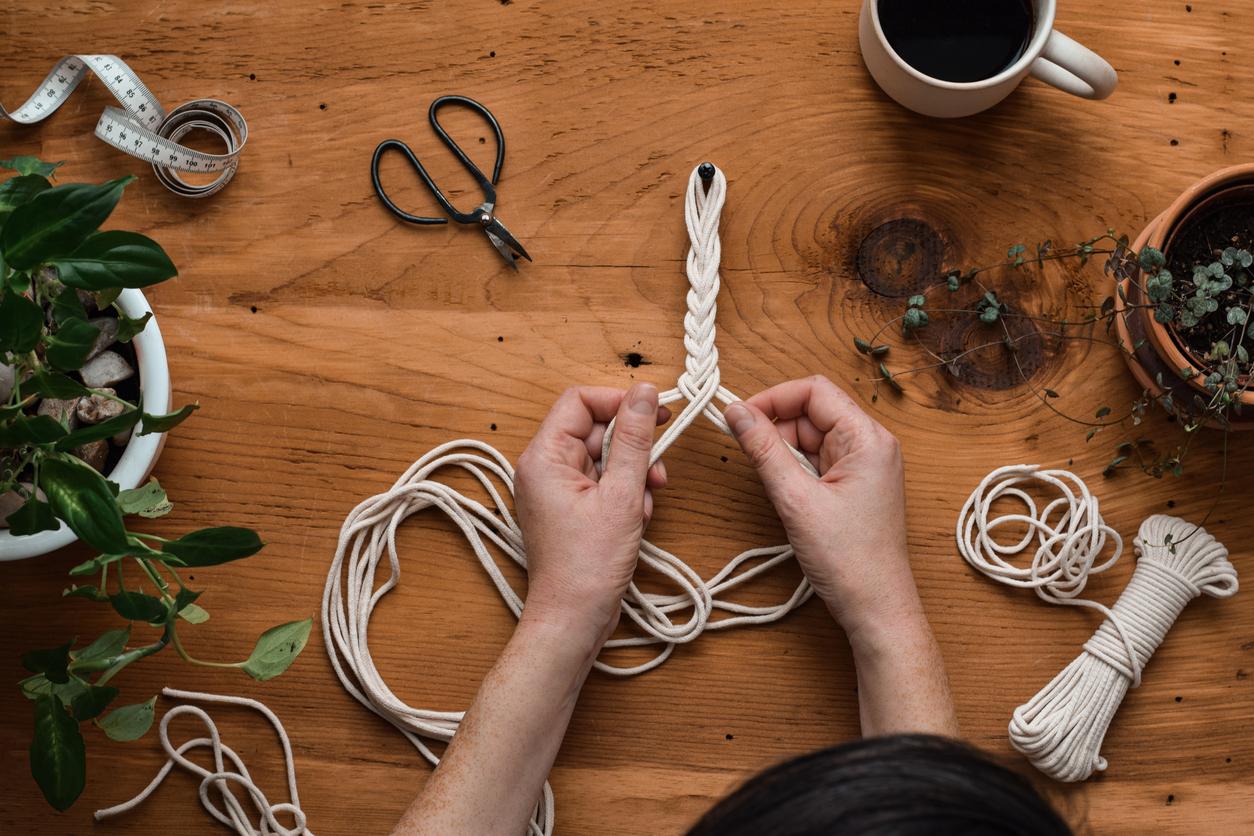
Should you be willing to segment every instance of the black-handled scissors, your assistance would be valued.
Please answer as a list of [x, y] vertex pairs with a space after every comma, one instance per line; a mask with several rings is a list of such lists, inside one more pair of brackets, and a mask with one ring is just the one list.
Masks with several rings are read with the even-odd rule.
[[[494, 116], [485, 106], [470, 98], [458, 95], [446, 95], [435, 99], [430, 105], [428, 119], [435, 133], [453, 153], [482, 189], [485, 200], [471, 212], [461, 212], [452, 205], [407, 144], [395, 139], [384, 140], [375, 149], [371, 164], [371, 176], [374, 189], [379, 198], [390, 211], [406, 222], [422, 225], [446, 224], [450, 218], [460, 224], [473, 224], [481, 227], [492, 244], [506, 261], [517, 270], [517, 259], [521, 257], [531, 261], [530, 256], [494, 213], [496, 201], [496, 184], [504, 161], [505, 141], [501, 127]], [[408, 159], [449, 217], [426, 217], [413, 215], [399, 208], [387, 195], [380, 181], [379, 168], [381, 158], [390, 148], [399, 151]], [[442, 127], [438, 119], [438, 110], [448, 104], [462, 105], [482, 115], [492, 128], [496, 143], [496, 156], [491, 179], [486, 177]]]

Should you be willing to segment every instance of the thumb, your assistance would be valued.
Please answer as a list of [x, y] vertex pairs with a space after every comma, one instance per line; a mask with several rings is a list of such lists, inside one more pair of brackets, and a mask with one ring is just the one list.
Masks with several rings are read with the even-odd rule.
[[724, 416], [746, 456], [758, 472], [770, 499], [778, 511], [786, 511], [790, 497], [794, 498], [813, 481], [803, 469], [771, 420], [755, 406], [742, 402], [733, 402], [724, 411]]
[[651, 384], [641, 383], [634, 386], [626, 393], [617, 412], [607, 460], [600, 482], [619, 488], [632, 495], [637, 494], [643, 495], [653, 444], [654, 431], [657, 425], [658, 395], [656, 387]]

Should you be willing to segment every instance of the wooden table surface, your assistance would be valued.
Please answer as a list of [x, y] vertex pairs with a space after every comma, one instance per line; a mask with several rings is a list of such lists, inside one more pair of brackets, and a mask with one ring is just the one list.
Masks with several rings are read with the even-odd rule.
[[[558, 392], [572, 383], [672, 385], [683, 365], [683, 192], [690, 167], [710, 158], [729, 174], [718, 333], [724, 383], [742, 395], [804, 374], [829, 374], [901, 438], [907, 462], [913, 566], [950, 671], [964, 732], [981, 745], [1017, 761], [1005, 738], [1009, 714], [1077, 653], [1096, 621], [975, 577], [956, 555], [951, 531], [963, 496], [995, 465], [1027, 461], [1072, 467], [1099, 492], [1107, 520], [1129, 537], [1147, 514], [1167, 510], [1198, 520], [1211, 504], [1222, 461], [1218, 436], [1208, 436], [1191, 455], [1183, 478], [1157, 481], [1133, 471], [1101, 478], [1112, 444], [1045, 410], [993, 352], [975, 363], [984, 386], [928, 372], [900, 395], [870, 403], [866, 366], [849, 344], [903, 304], [871, 292], [864, 279], [898, 293], [915, 272], [996, 262], [1015, 241], [1075, 241], [1113, 226], [1133, 233], [1195, 179], [1254, 152], [1254, 120], [1245, 98], [1253, 68], [1254, 6], [1234, 0], [1062, 1], [1057, 26], [1105, 55], [1120, 72], [1120, 89], [1106, 102], [1083, 102], [1031, 80], [992, 112], [954, 123], [924, 119], [895, 106], [868, 78], [857, 55], [855, 1], [416, 0], [406, 3], [50, 3], [38, 10], [10, 0], [1, 16], [0, 98], [16, 107], [62, 54], [87, 47], [124, 56], [169, 107], [194, 97], [221, 97], [246, 113], [252, 133], [236, 180], [214, 199], [193, 203], [167, 195], [144, 166], [90, 136], [108, 94], [93, 80], [39, 128], [0, 127], [3, 152], [66, 160], [63, 182], [138, 174], [111, 223], [158, 238], [180, 268], [180, 278], [150, 293], [170, 352], [176, 396], [203, 409], [170, 437], [156, 471], [178, 506], [156, 531], [228, 523], [257, 527], [269, 544], [259, 557], [196, 574], [211, 621], [189, 633], [194, 655], [243, 659], [262, 627], [315, 614], [341, 520], [359, 500], [385, 489], [412, 460], [445, 439], [482, 437], [516, 458]], [[638, 679], [591, 676], [553, 774], [559, 833], [679, 833], [720, 795], [766, 764], [858, 734], [853, 671], [843, 636], [815, 602], [775, 625], [708, 635]], [[1190, 605], [1114, 722], [1104, 748], [1110, 771], [1076, 788], [1056, 788], [1060, 804], [1099, 833], [1239, 832], [1253, 827], [1254, 612], [1245, 595]], [[277, 711], [292, 735], [305, 810], [318, 833], [385, 833], [430, 773], [407, 742], [351, 699], [334, 678], [318, 630], [290, 672], [269, 683], [185, 665], [166, 652], [119, 677], [127, 702], [144, 700], [163, 684], [259, 697]], [[464, 708], [513, 622], [453, 526], [427, 513], [404, 528], [402, 585], [381, 605], [371, 630], [376, 661], [398, 694], [419, 707]], [[449, 91], [471, 95], [492, 107], [510, 140], [498, 210], [536, 259], [516, 274], [471, 230], [406, 228], [381, 209], [366, 174], [372, 146], [392, 135], [409, 141], [463, 202], [476, 193], [424, 124], [426, 104]], [[149, 804], [120, 823], [91, 825], [91, 811], [139, 790], [163, 760], [155, 733], [134, 744], [113, 743], [88, 726], [89, 787], [71, 813], [52, 814], [27, 773], [30, 711], [15, 686], [0, 687], [0, 830], [12, 833], [220, 833], [198, 807], [191, 777], [175, 775]], [[708, 576], [736, 551], [783, 536], [755, 478], [729, 441], [699, 425], [668, 453], [672, 487], [661, 494], [651, 536]], [[116, 622], [105, 607], [58, 597], [81, 546], [0, 568], [0, 671], [16, 682], [21, 651], [95, 634]], [[1076, 344], [1043, 356], [1032, 382], [1062, 392], [1058, 405], [1082, 417], [1137, 395], [1126, 368], [1110, 346]], [[1228, 487], [1209, 523], [1243, 573], [1254, 572], [1245, 494], [1254, 453], [1235, 440]], [[1031, 273], [1008, 298], [1035, 309], [1070, 310], [1108, 294], [1097, 266]], [[255, 717], [220, 711], [224, 733], [274, 794], [282, 796], [277, 745]], [[474, 119], [451, 113], [447, 122], [485, 165], [491, 151]], [[780, 595], [798, 576], [793, 566], [749, 593], [754, 601]], [[1096, 585], [1096, 596], [1111, 601], [1131, 573], [1131, 558]], [[411, 175], [397, 199], [434, 208]], [[1173, 429], [1155, 413], [1145, 432], [1169, 440]]]

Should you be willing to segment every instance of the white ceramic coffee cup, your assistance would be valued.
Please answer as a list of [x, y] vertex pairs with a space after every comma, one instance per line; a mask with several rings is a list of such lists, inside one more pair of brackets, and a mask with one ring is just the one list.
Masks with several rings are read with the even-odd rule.
[[992, 77], [974, 82], [954, 82], [933, 78], [913, 68], [893, 50], [885, 37], [878, 14], [878, 0], [864, 0], [859, 23], [859, 41], [864, 62], [876, 82], [897, 102], [910, 109], [925, 115], [950, 118], [970, 115], [992, 107], [1012, 92], [1028, 74], [1067, 92], [1087, 99], [1101, 99], [1110, 95], [1117, 86], [1117, 74], [1109, 63], [1092, 51], [1053, 28], [1057, 0], [1034, 0], [1034, 30], [1024, 53], [1011, 65]]

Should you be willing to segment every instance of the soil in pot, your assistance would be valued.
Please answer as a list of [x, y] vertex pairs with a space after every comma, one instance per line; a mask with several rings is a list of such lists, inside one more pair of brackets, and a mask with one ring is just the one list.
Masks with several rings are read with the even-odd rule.
[[[1184, 218], [1173, 232], [1166, 251], [1167, 268], [1175, 278], [1177, 289], [1191, 285], [1194, 268], [1218, 262], [1227, 248], [1254, 253], [1254, 187], [1241, 187], [1218, 195]], [[1239, 280], [1217, 296], [1218, 310], [1200, 319], [1196, 325], [1185, 328], [1178, 325], [1171, 328], [1173, 338], [1187, 354], [1199, 360], [1206, 357], [1216, 343], [1224, 340], [1235, 352], [1237, 339], [1245, 333], [1244, 343], [1248, 353], [1254, 357], [1254, 329], [1247, 330], [1229, 323], [1225, 313], [1231, 307], [1249, 306], [1251, 293], [1249, 285], [1242, 286]], [[1228, 274], [1236, 279], [1242, 271], [1238, 265], [1228, 269]], [[1249, 374], [1249, 361], [1239, 364], [1241, 375]]]

